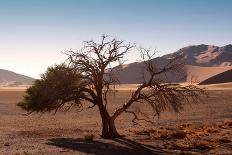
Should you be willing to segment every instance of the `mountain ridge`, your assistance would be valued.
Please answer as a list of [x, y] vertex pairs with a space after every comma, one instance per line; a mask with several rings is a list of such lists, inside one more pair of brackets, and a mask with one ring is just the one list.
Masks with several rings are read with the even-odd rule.
[[184, 47], [173, 53], [172, 53], [162, 56], [163, 57], [167, 59], [170, 59], [177, 56], [182, 56], [186, 62], [187, 65], [199, 66], [203, 67], [220, 66], [232, 66], [232, 44], [230, 44], [223, 46], [208, 45], [204, 44], [199, 44], [201, 45], [192, 45]]
[[[161, 66], [173, 59], [180, 56], [185, 64], [185, 72], [183, 73], [183, 77], [186, 76], [185, 78], [181, 78], [176, 75], [170, 74], [168, 75], [170, 80], [166, 82], [180, 83], [181, 82], [188, 82], [194, 77], [197, 82], [203, 81], [210, 77], [220, 73], [228, 70], [232, 68], [232, 44], [230, 44], [223, 46], [208, 45], [204, 44], [194, 45], [184, 47], [180, 49], [173, 53], [167, 54], [163, 56], [152, 59], [153, 62]], [[123, 65], [120, 70], [118, 75], [116, 75], [120, 82], [124, 84], [141, 83], [144, 79], [141, 78], [141, 71], [144, 66], [143, 62], [137, 62], [139, 63], [127, 64]], [[146, 77], [148, 76], [148, 73], [145, 73]]]

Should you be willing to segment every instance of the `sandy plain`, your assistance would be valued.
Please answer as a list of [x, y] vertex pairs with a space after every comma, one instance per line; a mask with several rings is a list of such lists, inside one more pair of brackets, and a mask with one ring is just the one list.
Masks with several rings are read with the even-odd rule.
[[[121, 139], [108, 140], [100, 138], [101, 122], [97, 109], [86, 110], [79, 112], [74, 109], [68, 112], [59, 112], [55, 115], [51, 114], [32, 114], [27, 116], [25, 111], [23, 111], [16, 105], [22, 98], [25, 93], [25, 88], [0, 88], [0, 154], [13, 154], [17, 155], [26, 154], [114, 154], [228, 154], [232, 154], [232, 83], [222, 84], [206, 86], [209, 97], [204, 99], [204, 102], [200, 104], [193, 104], [185, 107], [185, 110], [178, 114], [171, 112], [166, 112], [162, 114], [159, 120], [156, 120], [154, 124], [148, 124], [140, 121], [140, 125], [135, 125], [130, 121], [133, 117], [128, 114], [124, 114], [117, 119], [116, 123], [119, 133], [126, 136]], [[130, 95], [136, 85], [124, 85], [119, 87], [116, 96], [111, 96], [110, 100], [112, 104], [109, 108], [109, 111], [124, 103]], [[90, 142], [84, 140], [85, 134], [94, 134], [94, 140]], [[137, 105], [131, 108], [139, 107], [149, 114], [149, 108]], [[182, 136], [174, 135], [181, 132]]]

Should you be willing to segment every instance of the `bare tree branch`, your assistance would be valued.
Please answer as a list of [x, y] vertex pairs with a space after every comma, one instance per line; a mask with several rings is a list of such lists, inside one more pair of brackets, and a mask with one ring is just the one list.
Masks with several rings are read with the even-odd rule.
[[[64, 52], [68, 59], [63, 64], [48, 68], [47, 72], [42, 75], [41, 79], [36, 81], [34, 85], [27, 90], [27, 94], [19, 105], [23, 108], [29, 111], [41, 112], [41, 113], [53, 111], [56, 113], [59, 110], [67, 111], [73, 107], [77, 107], [78, 111], [82, 111], [85, 103], [91, 104], [86, 108], [88, 109], [98, 107], [102, 122], [102, 137], [107, 138], [113, 138], [121, 136], [117, 132], [114, 121], [117, 117], [123, 113], [129, 113], [135, 117], [131, 121], [135, 124], [141, 121], [152, 123], [155, 118], [160, 116], [160, 113], [166, 110], [173, 110], [176, 112], [182, 111], [184, 103], [185, 104], [200, 102], [200, 95], [204, 94], [204, 90], [191, 84], [187, 86], [169, 83], [168, 74], [174, 74], [181, 75], [181, 71], [184, 67], [184, 64], [179, 57], [168, 60], [162, 63], [154, 61], [153, 58], [157, 52], [149, 49], [140, 48], [139, 51], [140, 51], [144, 70], [142, 74], [143, 81], [131, 95], [127, 102], [115, 109], [114, 113], [110, 114], [106, 106], [110, 104], [108, 99], [111, 92], [114, 92], [115, 85], [120, 83], [116, 76], [117, 70], [111, 67], [112, 63], [122, 64], [126, 54], [135, 46], [129, 43], [127, 44], [123, 41], [115, 38], [111, 39], [107, 35], [103, 35], [100, 42], [96, 42], [92, 40], [83, 42], [84, 45], [82, 49], [75, 51], [71, 50]], [[147, 105], [151, 108], [152, 114], [143, 113], [140, 109], [135, 109], [131, 108], [135, 103]]]

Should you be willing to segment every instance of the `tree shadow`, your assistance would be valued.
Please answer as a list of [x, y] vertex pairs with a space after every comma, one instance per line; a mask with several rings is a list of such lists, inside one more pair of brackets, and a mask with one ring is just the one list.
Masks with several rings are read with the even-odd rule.
[[128, 139], [123, 138], [110, 140], [98, 141], [88, 142], [83, 139], [79, 138], [78, 139], [68, 138], [54, 138], [48, 140], [51, 141], [46, 144], [62, 148], [89, 154], [102, 155], [124, 155], [122, 154], [131, 155], [143, 154], [150, 155], [157, 155], [166, 154], [168, 153], [158, 148], [153, 147], [148, 145], [144, 145]]

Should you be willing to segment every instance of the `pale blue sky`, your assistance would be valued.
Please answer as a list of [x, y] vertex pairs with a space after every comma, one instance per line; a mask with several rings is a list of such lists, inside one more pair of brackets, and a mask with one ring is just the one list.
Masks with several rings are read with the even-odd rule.
[[[66, 58], [60, 52], [71, 48], [76, 49], [80, 47], [83, 40], [95, 39], [100, 37], [104, 33], [125, 41], [134, 42], [138, 45], [158, 49], [161, 55], [173, 52], [185, 46], [199, 44], [211, 44], [221, 46], [232, 43], [232, 0], [136, 0], [0, 0], [0, 68], [14, 71], [26, 75], [38, 78], [40, 73], [44, 72], [48, 66], [57, 63], [61, 62]], [[131, 53], [130, 60], [137, 60], [137, 53]]]

